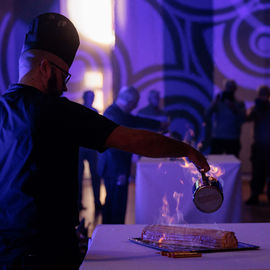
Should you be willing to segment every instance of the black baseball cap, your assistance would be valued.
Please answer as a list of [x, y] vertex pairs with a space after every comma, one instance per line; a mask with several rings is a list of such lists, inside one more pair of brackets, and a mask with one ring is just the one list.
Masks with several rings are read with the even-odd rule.
[[35, 17], [29, 26], [29, 30], [26, 35], [23, 48], [23, 52], [32, 49], [37, 49], [47, 51], [59, 57], [66, 62], [66, 64], [70, 67], [73, 61], [78, 48], [80, 43], [79, 38], [78, 32], [73, 24], [69, 19], [62, 15], [57, 13], [45, 13]]

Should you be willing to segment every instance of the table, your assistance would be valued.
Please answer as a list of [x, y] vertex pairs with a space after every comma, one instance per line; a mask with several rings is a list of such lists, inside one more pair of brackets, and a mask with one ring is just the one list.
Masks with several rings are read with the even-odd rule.
[[[240, 173], [241, 161], [232, 155], [209, 155], [207, 158], [209, 163], [224, 169], [226, 173], [217, 179], [223, 184], [224, 201], [220, 209], [213, 213], [204, 213], [198, 210], [193, 202], [192, 186], [193, 186], [192, 178], [193, 176], [189, 169], [181, 167], [182, 160], [158, 159], [143, 158], [137, 163], [136, 178], [136, 189], [135, 202], [136, 208], [135, 212], [137, 224], [168, 224], [172, 223], [176, 224], [185, 223], [225, 223], [232, 222], [236, 223], [241, 221], [241, 202], [242, 202]], [[177, 198], [180, 199], [177, 211]]]
[[140, 237], [141, 232], [144, 225], [100, 225], [96, 227], [92, 237], [92, 241], [89, 245], [88, 251], [80, 270], [127, 270], [147, 270], [151, 269], [160, 270], [168, 269], [173, 270], [186, 269], [193, 270], [227, 270], [229, 269], [240, 270], [270, 269], [270, 223], [230, 223], [228, 224], [206, 224], [188, 225], [198, 227], [220, 229], [234, 231], [238, 241], [246, 243], [260, 246], [260, 250], [250, 250], [229, 252], [207, 253], [203, 253], [202, 257], [194, 258], [185, 258], [177, 259], [165, 257], [158, 254], [156, 250], [132, 243], [127, 239], [135, 237]]

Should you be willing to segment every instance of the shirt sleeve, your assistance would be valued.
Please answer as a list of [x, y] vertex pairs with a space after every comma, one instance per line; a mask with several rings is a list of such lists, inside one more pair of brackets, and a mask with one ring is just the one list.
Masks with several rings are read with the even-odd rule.
[[112, 121], [107, 118], [88, 108], [84, 106], [66, 99], [62, 97], [61, 103], [62, 117], [64, 122], [63, 123], [68, 132], [71, 140], [76, 140], [79, 146], [94, 149], [100, 152], [106, 151], [105, 143], [108, 137], [118, 125]]

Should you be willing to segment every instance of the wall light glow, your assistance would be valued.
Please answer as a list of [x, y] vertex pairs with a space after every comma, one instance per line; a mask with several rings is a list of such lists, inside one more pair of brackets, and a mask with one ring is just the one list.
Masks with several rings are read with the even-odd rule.
[[85, 86], [91, 89], [95, 89], [97, 88], [102, 89], [103, 87], [103, 76], [102, 72], [96, 71], [87, 71], [89, 72], [85, 72], [84, 78], [84, 82]]
[[67, 0], [67, 8], [70, 18], [74, 23], [79, 32], [84, 36], [96, 42], [101, 43], [107, 45], [114, 45], [115, 37], [113, 27], [113, 0]]
[[94, 90], [95, 96], [94, 102], [93, 103], [93, 107], [97, 109], [99, 113], [103, 113], [104, 111], [104, 99], [102, 90]]
[[93, 107], [96, 108], [101, 114], [104, 110], [104, 99], [102, 90], [103, 88], [103, 76], [102, 72], [96, 71], [89, 71], [85, 73], [84, 78], [84, 82], [85, 88], [87, 88], [93, 90], [95, 94], [95, 98], [94, 100]]

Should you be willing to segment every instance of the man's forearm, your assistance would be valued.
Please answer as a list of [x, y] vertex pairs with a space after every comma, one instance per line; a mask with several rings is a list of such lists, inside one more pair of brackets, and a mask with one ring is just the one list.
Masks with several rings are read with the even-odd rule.
[[133, 129], [120, 126], [116, 129], [108, 139], [106, 146], [111, 147], [141, 155], [151, 157], [172, 157], [187, 156], [188, 152], [186, 149], [190, 147], [186, 144], [150, 131], [143, 130], [137, 129]]
[[195, 149], [187, 144], [153, 132], [144, 130], [134, 129], [118, 126], [112, 133], [108, 138], [106, 142], [106, 146], [116, 148], [125, 151], [134, 153], [140, 155], [150, 157], [187, 157], [199, 167], [204, 169], [207, 171], [209, 168], [205, 158]]

